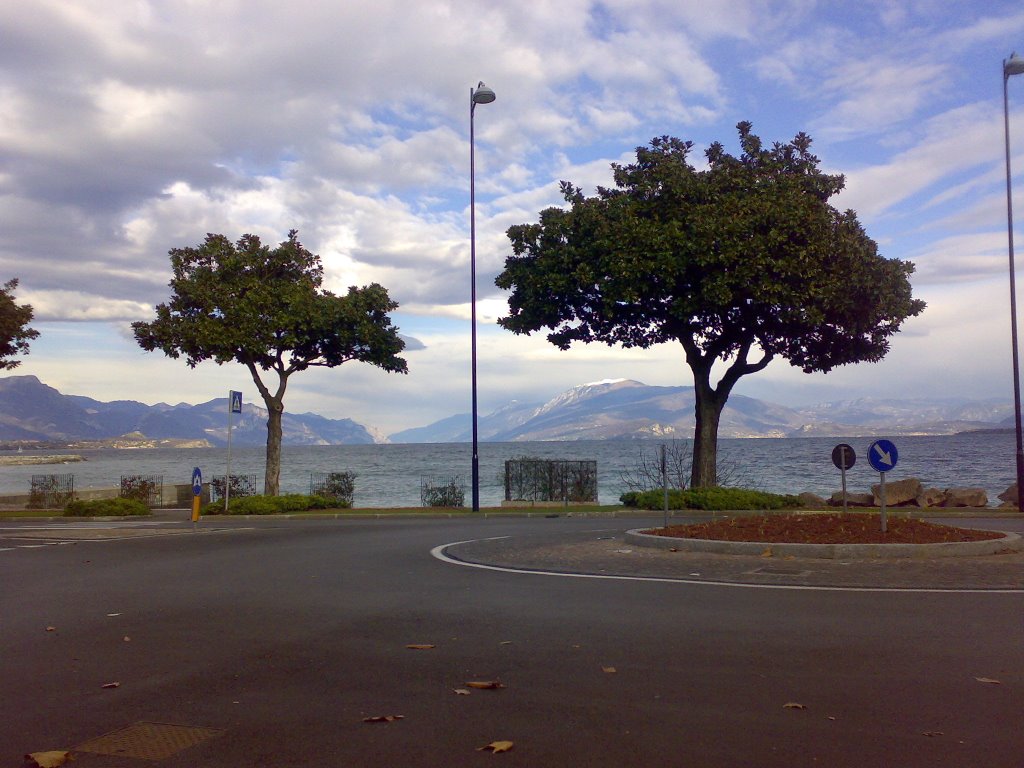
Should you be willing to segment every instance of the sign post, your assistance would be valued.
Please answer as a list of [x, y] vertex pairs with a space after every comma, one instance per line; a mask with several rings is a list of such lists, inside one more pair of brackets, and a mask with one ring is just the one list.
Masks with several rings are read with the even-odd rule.
[[848, 512], [847, 494], [846, 471], [854, 466], [856, 459], [855, 452], [851, 446], [847, 444], [838, 444], [833, 450], [831, 455], [834, 465], [841, 470], [842, 493], [844, 514]]
[[668, 521], [669, 517], [668, 508], [668, 490], [666, 446], [663, 443], [660, 447], [660, 467], [662, 479], [664, 516], [663, 527], [668, 529]]
[[890, 440], [880, 439], [871, 444], [868, 450], [868, 460], [872, 467], [880, 473], [880, 507], [881, 529], [883, 533], [887, 532], [885, 485], [885, 474], [896, 466], [898, 459], [898, 452], [896, 447]]
[[229, 390], [228, 436], [227, 443], [227, 471], [225, 480], [224, 497], [224, 514], [228, 514], [228, 508], [230, 495], [231, 475], [231, 454], [233, 419], [233, 414], [237, 413], [241, 415], [242, 407], [242, 393], [238, 391]]
[[195, 523], [199, 520], [200, 514], [202, 487], [202, 475], [200, 467], [194, 467], [192, 475], [192, 487], [193, 499], [191, 519], [193, 523], [193, 527], [195, 530]]

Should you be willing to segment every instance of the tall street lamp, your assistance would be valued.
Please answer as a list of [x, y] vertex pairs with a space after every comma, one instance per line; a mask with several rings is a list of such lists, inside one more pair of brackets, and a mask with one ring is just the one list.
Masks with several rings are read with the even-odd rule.
[[470, 96], [470, 183], [471, 239], [471, 377], [472, 399], [472, 511], [476, 512], [480, 511], [479, 490], [478, 417], [477, 382], [477, 340], [476, 295], [475, 220], [475, 166], [474, 143], [474, 116], [476, 104], [487, 104], [493, 102], [496, 97], [495, 92], [480, 81], [475, 89], [471, 87]]
[[1012, 355], [1014, 390], [1015, 425], [1016, 445], [1016, 470], [1018, 510], [1024, 513], [1024, 442], [1022, 442], [1022, 426], [1016, 304], [1015, 274], [1010, 157], [1008, 102], [1008, 80], [1010, 76], [1024, 73], [1024, 60], [1013, 53], [1003, 63], [1004, 129], [1008, 226], [1009, 266]]

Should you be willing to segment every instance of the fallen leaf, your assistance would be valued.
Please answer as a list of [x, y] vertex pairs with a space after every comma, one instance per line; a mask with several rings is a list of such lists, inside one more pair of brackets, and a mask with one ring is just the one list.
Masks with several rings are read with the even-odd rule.
[[498, 644], [503, 645], [509, 645], [513, 643], [513, 641], [502, 641]]
[[807, 708], [805, 705], [799, 703], [793, 702], [788, 702], [783, 705], [783, 708], [803, 710]]
[[490, 751], [493, 753], [506, 752], [512, 749], [514, 745], [514, 743], [510, 741], [496, 741], [477, 749], [477, 751]]
[[457, 688], [452, 691], [457, 695], [462, 695], [464, 696], [471, 695], [471, 691], [467, 689], [461, 688]]
[[406, 646], [407, 649], [416, 650], [423, 650], [434, 649], [436, 646], [432, 644], [410, 644]]
[[979, 682], [987, 684], [1001, 684], [1001, 681], [985, 677], [974, 677]]
[[773, 553], [771, 548], [769, 547], [768, 547], [761, 553], [761, 557], [766, 558], [768, 558], [773, 557]]
[[363, 719], [363, 723], [388, 723], [403, 719], [404, 719], [404, 715], [385, 715], [383, 716], [378, 716], [368, 717]]
[[831, 721], [835, 721], [837, 717], [833, 716], [828, 716], [828, 718], [827, 719]]
[[617, 671], [615, 667], [610, 666], [608, 667], [602, 667], [602, 671], [606, 673], [616, 673]]
[[37, 752], [25, 755], [25, 759], [31, 761], [30, 765], [39, 768], [55, 768], [75, 759], [71, 752], [60, 750], [51, 751]]
[[492, 681], [469, 681], [465, 683], [466, 687], [477, 689], [499, 689], [507, 687], [497, 680]]
[[116, 617], [122, 615], [119, 613], [108, 613], [107, 616], [110, 617]]
[[56, 631], [56, 627], [52, 626], [47, 626], [46, 629], [47, 632], [52, 632]]
[[131, 638], [127, 635], [123, 637], [123, 641], [126, 642], [130, 642]]
[[114, 689], [120, 687], [120, 682], [110, 682], [101, 686], [102, 689]]
[[678, 548], [674, 547], [672, 547], [667, 551], [672, 552], [677, 552], [679, 551]]
[[926, 731], [921, 734], [928, 737], [941, 736], [945, 734], [941, 731]]

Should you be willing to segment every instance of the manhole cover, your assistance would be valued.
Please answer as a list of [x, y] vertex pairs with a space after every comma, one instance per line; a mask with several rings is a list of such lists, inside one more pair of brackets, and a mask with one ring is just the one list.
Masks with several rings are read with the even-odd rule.
[[185, 749], [198, 744], [223, 732], [219, 729], [147, 722], [140, 722], [110, 733], [76, 747], [74, 751], [151, 760], [156, 761], [165, 759]]

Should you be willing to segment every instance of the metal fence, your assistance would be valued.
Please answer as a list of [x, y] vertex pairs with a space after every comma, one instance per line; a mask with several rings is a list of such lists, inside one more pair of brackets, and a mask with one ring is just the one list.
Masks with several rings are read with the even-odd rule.
[[421, 504], [426, 507], [463, 507], [465, 503], [465, 481], [463, 476], [453, 475], [454, 476], [431, 477], [421, 477]]
[[163, 476], [149, 475], [122, 475], [120, 481], [120, 497], [133, 499], [141, 501], [151, 507], [163, 506]]
[[28, 508], [37, 509], [61, 508], [74, 499], [74, 474], [44, 474], [42, 475], [31, 475], [31, 481]]
[[239, 475], [231, 474], [230, 479], [230, 487], [226, 486], [226, 475], [215, 476], [211, 478], [209, 485], [211, 502], [215, 502], [224, 498], [226, 487], [229, 491], [230, 499], [257, 495], [257, 474]]
[[506, 500], [585, 502], [598, 502], [597, 476], [597, 462], [532, 459], [506, 460], [504, 483]]
[[345, 471], [341, 472], [310, 472], [310, 495], [316, 495], [335, 500], [344, 505], [351, 507], [354, 496], [354, 483], [356, 476], [353, 472]]

